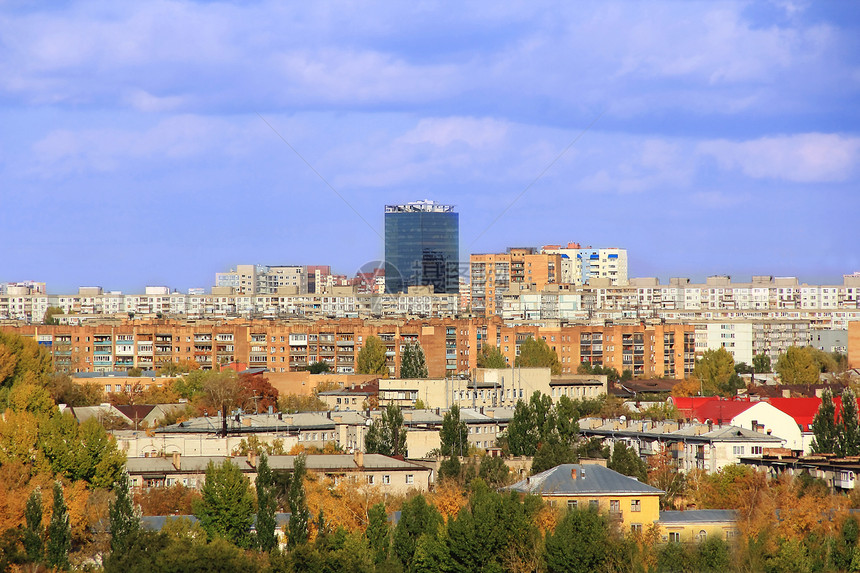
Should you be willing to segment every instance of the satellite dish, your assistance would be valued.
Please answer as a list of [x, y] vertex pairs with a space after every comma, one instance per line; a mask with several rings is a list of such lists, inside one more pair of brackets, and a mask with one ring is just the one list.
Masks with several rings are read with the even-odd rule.
[[372, 424], [372, 420], [369, 418], [368, 418], [365, 423], [366, 426], [371, 426]]

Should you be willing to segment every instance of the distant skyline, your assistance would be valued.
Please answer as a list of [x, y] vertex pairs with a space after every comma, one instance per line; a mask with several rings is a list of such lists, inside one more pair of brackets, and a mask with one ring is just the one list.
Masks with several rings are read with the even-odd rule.
[[843, 276], [860, 270], [860, 8], [851, 1], [694, 2], [348, 3], [285, 4], [265, 1], [250, 3], [162, 1], [131, 3], [65, 1], [42, 6], [15, 1], [0, 4], [0, 282], [39, 280], [53, 293], [74, 292], [81, 285], [136, 293], [148, 285], [210, 288], [216, 274], [238, 264], [325, 264], [349, 276], [367, 262], [383, 258], [383, 205], [426, 198], [458, 206], [461, 259], [472, 253], [569, 242], [628, 249], [630, 277], [703, 277], [725, 273], [742, 282], [755, 274], [798, 277], [802, 282], [840, 284]]

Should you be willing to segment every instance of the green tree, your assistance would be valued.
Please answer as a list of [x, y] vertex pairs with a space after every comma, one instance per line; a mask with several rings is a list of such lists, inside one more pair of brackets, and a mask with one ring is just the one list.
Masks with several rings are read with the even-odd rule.
[[386, 362], [386, 348], [381, 339], [375, 336], [369, 336], [359, 352], [357, 362], [357, 369], [359, 374], [387, 375], [389, 372]]
[[732, 377], [736, 375], [734, 368], [734, 360], [732, 355], [723, 347], [715, 350], [706, 350], [696, 362], [693, 373], [695, 377], [701, 381], [705, 394], [727, 394]]
[[754, 366], [749, 365], [744, 362], [740, 362], [735, 365], [735, 371], [738, 375], [743, 374], [754, 374], [755, 372]]
[[365, 439], [365, 452], [374, 453], [390, 456], [407, 456], [406, 441], [406, 431], [402, 412], [398, 406], [391, 404], [384, 409], [380, 419], [374, 420], [367, 432]]
[[304, 480], [306, 473], [306, 456], [302, 454], [294, 458], [293, 471], [290, 479], [288, 497], [288, 504], [291, 515], [288, 525], [288, 547], [292, 549], [306, 544], [308, 540], [310, 517], [310, 512], [307, 505], [306, 494], [304, 486]]
[[403, 504], [400, 519], [393, 533], [393, 552], [403, 565], [409, 569], [416, 551], [418, 540], [423, 534], [434, 535], [442, 521], [442, 517], [435, 508], [427, 503], [423, 495], [419, 494]]
[[465, 422], [460, 419], [460, 410], [457, 405], [453, 405], [443, 417], [442, 425], [440, 430], [441, 452], [443, 456], [460, 456], [467, 455], [469, 446], [468, 441], [468, 430]]
[[39, 449], [53, 471], [64, 475], [72, 481], [83, 480], [98, 488], [111, 488], [119, 479], [125, 465], [125, 454], [118, 449], [114, 439], [94, 417], [79, 425], [71, 414], [56, 412], [48, 418], [44, 418], [39, 425]]
[[551, 349], [543, 338], [536, 340], [530, 336], [520, 344], [520, 354], [515, 361], [515, 366], [526, 367], [550, 367], [552, 375], [557, 375], [561, 373], [561, 365], [555, 350]]
[[276, 524], [275, 516], [276, 510], [276, 504], [273, 475], [268, 462], [268, 457], [266, 452], [260, 453], [257, 471], [257, 478], [255, 484], [257, 503], [256, 530], [258, 546], [264, 551], [272, 551], [277, 545], [277, 539], [275, 534]]
[[608, 366], [603, 366], [599, 364], [592, 364], [589, 362], [581, 362], [577, 368], [577, 374], [607, 375], [607, 382], [612, 383], [617, 382], [620, 378], [618, 371], [614, 367]]
[[59, 481], [55, 481], [53, 492], [53, 507], [52, 516], [47, 529], [46, 564], [50, 567], [54, 567], [61, 570], [66, 570], [70, 567], [68, 557], [71, 546], [71, 529], [68, 509], [65, 502], [62, 487]]
[[858, 422], [858, 413], [857, 400], [853, 392], [848, 388], [843, 391], [841, 403], [842, 405], [839, 428], [837, 426], [837, 442], [836, 453], [842, 457], [860, 455], [860, 422]]
[[485, 344], [482, 347], [477, 356], [477, 368], [507, 368], [508, 366], [506, 358], [498, 347], [493, 345]]
[[418, 342], [413, 343], [407, 343], [401, 356], [400, 378], [409, 379], [419, 379], [428, 377], [428, 372], [425, 355], [423, 349]]
[[25, 526], [23, 534], [23, 545], [28, 561], [32, 563], [40, 563], [43, 557], [44, 545], [44, 528], [42, 522], [43, 513], [42, 508], [42, 498], [40, 489], [35, 489], [28, 498], [25, 508]]
[[632, 447], [627, 447], [623, 442], [616, 442], [613, 448], [612, 454], [607, 465], [608, 468], [625, 475], [637, 478], [641, 482], [647, 482], [647, 465], [636, 453]]
[[483, 456], [480, 463], [478, 476], [487, 483], [490, 487], [499, 488], [507, 484], [509, 480], [510, 471], [503, 458], [496, 456]]
[[552, 468], [562, 464], [571, 463], [576, 463], [578, 460], [577, 452], [570, 446], [562, 443], [557, 440], [541, 443], [534, 456], [531, 468], [532, 474], [536, 474]]
[[630, 369], [626, 369], [621, 373], [620, 379], [622, 382], [627, 381], [633, 380], [633, 373]]
[[111, 553], [123, 553], [129, 549], [140, 528], [140, 517], [135, 510], [130, 490], [128, 474], [123, 471], [114, 487], [116, 498], [109, 506], [109, 512], [111, 539], [110, 545]]
[[505, 440], [507, 447], [509, 453], [514, 456], [534, 456], [537, 451], [538, 445], [540, 441], [540, 434], [535, 422], [533, 411], [525, 401], [519, 400], [515, 406], [514, 413], [505, 434]]
[[820, 373], [820, 369], [811, 351], [807, 348], [792, 346], [787, 349], [786, 352], [780, 355], [775, 368], [783, 384], [812, 384], [818, 382]]
[[331, 368], [329, 364], [325, 362], [316, 361], [309, 364], [307, 368], [311, 374], [318, 374], [330, 372]]
[[250, 543], [250, 529], [253, 522], [254, 501], [248, 478], [243, 475], [239, 467], [231, 462], [230, 459], [225, 459], [222, 464], [218, 465], [211, 461], [207, 466], [204, 484], [201, 491], [202, 498], [194, 502], [194, 511], [209, 539], [223, 538], [241, 547], [248, 547]]
[[771, 360], [769, 356], [765, 353], [761, 353], [753, 356], [753, 360], [752, 360], [754, 372], [757, 373], [769, 373], [772, 371]]
[[370, 548], [374, 556], [374, 562], [378, 564], [382, 563], [387, 560], [389, 552], [390, 540], [390, 527], [384, 503], [380, 502], [371, 507], [368, 511], [368, 523], [365, 532]]
[[822, 401], [812, 423], [813, 439], [811, 446], [813, 453], [836, 453], [839, 439], [836, 421], [836, 412], [832, 394], [828, 388], [822, 395]]
[[55, 315], [60, 315], [65, 314], [63, 309], [61, 307], [53, 306], [49, 306], [45, 311], [43, 319], [43, 323], [47, 325], [59, 325], [59, 320], [55, 318]]
[[585, 573], [601, 570], [607, 559], [607, 549], [609, 538], [609, 526], [605, 517], [592, 510], [579, 510], [575, 509], [567, 512], [554, 531], [547, 534], [545, 542], [545, 558], [548, 573]]

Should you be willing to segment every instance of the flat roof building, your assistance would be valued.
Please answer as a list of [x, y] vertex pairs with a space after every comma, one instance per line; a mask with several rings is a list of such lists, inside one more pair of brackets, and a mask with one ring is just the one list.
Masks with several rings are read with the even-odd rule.
[[399, 205], [386, 205], [385, 210], [385, 293], [405, 293], [409, 286], [433, 286], [436, 293], [459, 294], [459, 216], [452, 205], [445, 205], [426, 200]]

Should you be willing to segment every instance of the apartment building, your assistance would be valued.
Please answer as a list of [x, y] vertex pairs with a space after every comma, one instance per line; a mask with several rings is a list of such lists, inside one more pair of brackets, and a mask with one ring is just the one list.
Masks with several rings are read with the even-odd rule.
[[[225, 273], [215, 273], [215, 288], [228, 288], [238, 294], [252, 295], [263, 294], [277, 294], [283, 290], [303, 294], [308, 292], [308, 267], [297, 265], [272, 266], [243, 264], [236, 267]], [[315, 275], [323, 267], [314, 267]], [[316, 276], [313, 284], [317, 284]]]
[[614, 248], [603, 248], [583, 247], [577, 243], [568, 243], [566, 247], [558, 245], [548, 245], [541, 248], [542, 253], [561, 255], [561, 278], [559, 282], [581, 286], [589, 284], [595, 279], [606, 279], [610, 285], [626, 285], [628, 280], [628, 262], [626, 249]]
[[167, 362], [194, 360], [205, 370], [236, 361], [278, 372], [300, 371], [313, 362], [326, 362], [338, 373], [355, 373], [358, 352], [369, 336], [378, 336], [385, 346], [390, 378], [399, 372], [401, 355], [407, 343], [419, 342], [425, 353], [430, 378], [445, 378], [476, 369], [478, 352], [484, 344], [498, 345], [510, 365], [514, 364], [522, 342], [531, 337], [544, 339], [558, 354], [563, 374], [575, 374], [581, 361], [615, 367], [619, 371], [630, 369], [636, 376], [681, 378], [692, 371], [695, 357], [694, 326], [674, 324], [623, 324], [604, 326], [570, 325], [541, 326], [504, 324], [498, 316], [490, 319], [431, 318], [425, 319], [328, 319], [311, 322], [126, 320], [79, 325], [4, 325], [0, 328], [34, 338], [51, 350], [56, 368], [69, 372], [125, 370], [132, 367], [151, 369]]
[[543, 253], [533, 248], [510, 248], [506, 253], [494, 254], [476, 254], [470, 256], [470, 272], [472, 307], [472, 313], [481, 316], [490, 316], [500, 313], [502, 307], [501, 296], [514, 285], [529, 285], [540, 291], [547, 285], [560, 282], [561, 262], [562, 258], [561, 254]]

